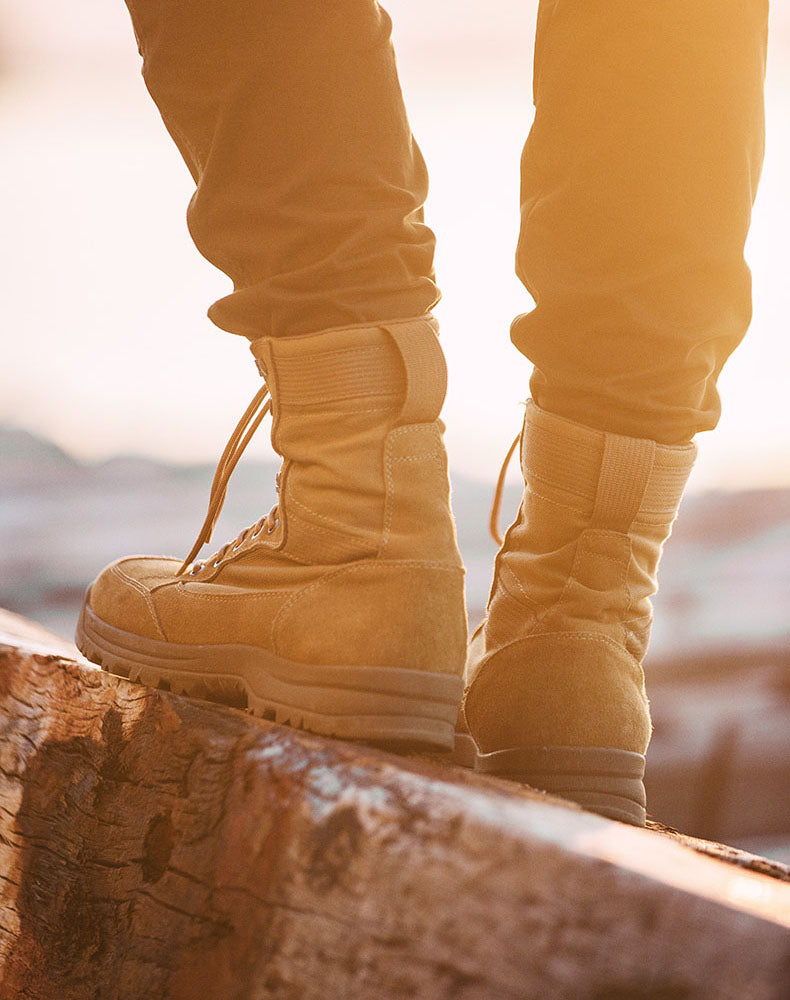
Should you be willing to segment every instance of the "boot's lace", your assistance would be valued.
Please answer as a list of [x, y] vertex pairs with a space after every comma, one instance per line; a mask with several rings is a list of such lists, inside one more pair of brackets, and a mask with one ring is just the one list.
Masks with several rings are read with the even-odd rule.
[[[267, 413], [271, 412], [271, 401], [268, 388], [265, 383], [256, 393], [230, 437], [219, 460], [212, 483], [207, 514], [194, 545], [176, 574], [183, 575], [203, 545], [209, 542], [224, 502], [230, 477], [247, 445]], [[246, 528], [232, 541], [225, 544], [209, 559], [194, 562], [189, 575], [196, 575], [209, 563], [216, 567], [228, 552], [237, 550], [248, 537], [257, 537], [265, 527], [269, 534], [275, 529], [278, 519], [278, 503], [269, 512], [252, 525]], [[277, 487], [279, 492], [280, 477], [278, 472]]]
[[503, 538], [499, 529], [499, 516], [507, 471], [514, 453], [520, 441], [521, 433], [519, 433], [510, 446], [499, 473], [491, 508], [489, 524], [489, 529], [492, 537], [498, 546], [502, 546]]
[[[216, 567], [227, 553], [238, 550], [246, 539], [258, 537], [264, 528], [269, 535], [277, 526], [279, 505], [275, 504], [268, 513], [253, 524], [243, 529], [235, 539], [224, 544], [212, 557], [192, 563], [201, 548], [210, 541], [226, 497], [228, 482], [240, 458], [263, 419], [272, 410], [268, 387], [265, 383], [254, 396], [231, 435], [219, 460], [212, 483], [207, 514], [193, 547], [177, 572], [180, 577], [191, 566], [190, 575], [197, 575], [208, 563]], [[509, 447], [498, 476], [489, 519], [489, 529], [492, 537], [498, 546], [502, 546], [503, 538], [499, 528], [499, 517], [507, 470], [522, 436], [519, 432]], [[279, 493], [280, 476], [278, 472], [275, 482]]]

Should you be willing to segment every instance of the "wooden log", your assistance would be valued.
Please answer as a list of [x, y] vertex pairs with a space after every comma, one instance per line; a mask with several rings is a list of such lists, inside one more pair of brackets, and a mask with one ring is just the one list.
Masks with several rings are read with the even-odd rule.
[[419, 997], [428, 1000], [569, 1000], [692, 1000], [787, 1000], [790, 963], [790, 887], [780, 866], [766, 865], [777, 878], [715, 860], [655, 832], [628, 828], [527, 790], [431, 762], [408, 759], [275, 726], [231, 709], [136, 686], [85, 664], [74, 650], [8, 615], [0, 623], [0, 834], [0, 997], [4, 1000], [137, 1000], [142, 997], [250, 1000], [384, 1000]]

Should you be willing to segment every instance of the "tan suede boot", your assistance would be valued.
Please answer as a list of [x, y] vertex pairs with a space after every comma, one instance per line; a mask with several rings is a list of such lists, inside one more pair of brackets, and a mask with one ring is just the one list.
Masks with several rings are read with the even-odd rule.
[[[372, 327], [335, 329], [289, 339], [261, 338], [250, 345], [266, 384], [253, 401], [220, 460], [206, 523], [187, 562], [160, 557], [131, 557], [106, 567], [88, 591], [77, 631], [77, 643], [88, 658], [136, 681], [246, 705], [256, 714], [327, 735], [389, 743], [450, 747], [461, 694], [466, 635], [463, 571], [449, 505], [449, 484], [440, 411], [446, 390], [446, 371], [433, 320], [426, 317]], [[205, 562], [190, 562], [210, 534], [224, 497], [227, 480], [251, 434], [269, 408], [273, 414], [272, 443], [282, 458], [277, 506]]]
[[645, 823], [644, 756], [652, 732], [642, 666], [653, 616], [649, 597], [656, 591], [656, 572], [663, 543], [669, 535], [696, 452], [695, 444], [672, 447], [595, 430], [542, 411], [530, 400], [521, 437], [521, 459], [525, 490], [519, 513], [498, 554], [486, 618], [470, 643], [463, 717], [478, 748], [476, 769], [505, 776], [574, 800], [593, 811], [640, 825]]

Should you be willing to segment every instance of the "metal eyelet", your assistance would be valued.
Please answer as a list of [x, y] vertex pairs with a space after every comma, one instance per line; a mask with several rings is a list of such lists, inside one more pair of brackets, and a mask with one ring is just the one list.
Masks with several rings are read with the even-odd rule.
[[214, 560], [211, 565], [213, 568], [217, 568], [220, 566], [221, 560]]

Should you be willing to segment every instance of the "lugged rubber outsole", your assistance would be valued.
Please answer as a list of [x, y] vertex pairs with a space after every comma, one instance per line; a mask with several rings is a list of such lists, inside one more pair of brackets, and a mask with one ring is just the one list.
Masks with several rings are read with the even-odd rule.
[[516, 748], [485, 754], [479, 752], [471, 734], [457, 730], [453, 749], [442, 756], [444, 762], [468, 768], [477, 772], [506, 779], [574, 801], [586, 810], [633, 825], [644, 826], [646, 821], [646, 798], [644, 784], [645, 759], [643, 755], [628, 751], [609, 748], [564, 746]]
[[646, 798], [644, 784], [645, 756], [636, 752], [604, 747], [546, 746], [507, 749], [484, 754], [477, 752], [475, 760], [475, 771], [495, 775], [525, 784], [575, 802], [589, 811], [636, 826], [644, 826], [646, 821]]
[[107, 624], [93, 612], [86, 599], [74, 634], [77, 646], [87, 658], [105, 670], [143, 684], [246, 709], [256, 716], [322, 735], [367, 742], [400, 750], [425, 748], [450, 750], [454, 742], [454, 730], [463, 689], [462, 677], [423, 670], [381, 666], [312, 665], [287, 660], [261, 648], [245, 644], [191, 645], [141, 637]]

